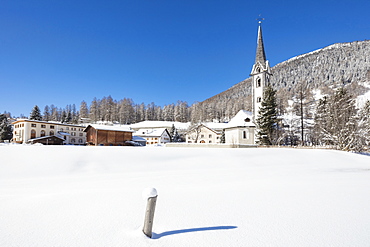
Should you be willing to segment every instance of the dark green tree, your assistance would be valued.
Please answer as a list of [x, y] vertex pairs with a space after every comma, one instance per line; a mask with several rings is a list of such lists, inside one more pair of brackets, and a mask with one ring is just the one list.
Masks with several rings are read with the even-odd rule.
[[12, 131], [12, 127], [8, 120], [7, 116], [4, 114], [0, 114], [0, 141], [9, 140], [11, 140], [13, 136]]
[[261, 103], [261, 106], [258, 112], [258, 116], [256, 120], [257, 126], [257, 142], [261, 145], [269, 145], [276, 144], [277, 138], [277, 133], [278, 128], [277, 121], [277, 110], [276, 95], [276, 91], [272, 88], [270, 84], [265, 88], [263, 95], [263, 99]]
[[225, 129], [223, 129], [222, 132], [220, 140], [220, 143], [223, 144], [226, 142], [225, 139]]
[[29, 118], [31, 120], [42, 120], [42, 117], [41, 112], [38, 106], [36, 105], [35, 104], [34, 108], [33, 108]]

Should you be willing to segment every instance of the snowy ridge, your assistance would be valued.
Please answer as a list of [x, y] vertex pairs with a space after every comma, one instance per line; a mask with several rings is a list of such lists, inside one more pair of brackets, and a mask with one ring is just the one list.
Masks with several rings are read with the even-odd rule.
[[[289, 63], [298, 59], [299, 59], [312, 55], [316, 54], [320, 52], [323, 52], [327, 50], [334, 49], [338, 49], [344, 47], [350, 47], [354, 42], [348, 42], [346, 43], [337, 43], [327, 46], [323, 48], [320, 48], [310, 52], [293, 57], [287, 60], [276, 65], [277, 66], [282, 66], [287, 63]], [[356, 42], [358, 41], [354, 41]]]

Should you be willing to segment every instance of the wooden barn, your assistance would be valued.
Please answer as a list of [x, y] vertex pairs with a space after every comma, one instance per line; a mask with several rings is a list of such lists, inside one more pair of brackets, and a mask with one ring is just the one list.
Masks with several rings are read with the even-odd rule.
[[102, 146], [126, 146], [131, 145], [127, 141], [132, 141], [132, 135], [133, 131], [127, 127], [116, 126], [98, 125], [88, 125], [84, 131], [86, 134], [87, 145]]

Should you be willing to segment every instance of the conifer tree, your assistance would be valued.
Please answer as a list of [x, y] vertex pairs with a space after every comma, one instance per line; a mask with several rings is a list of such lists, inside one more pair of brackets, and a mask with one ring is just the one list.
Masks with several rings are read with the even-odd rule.
[[319, 101], [317, 108], [315, 119], [315, 131], [317, 135], [319, 143], [325, 145], [331, 145], [336, 149], [348, 151], [361, 151], [363, 147], [362, 139], [359, 129], [357, 111], [355, 107], [355, 100], [344, 88], [340, 88], [331, 97], [324, 97], [324, 99]]
[[11, 140], [13, 136], [12, 131], [12, 127], [8, 120], [7, 116], [4, 114], [0, 114], [0, 141], [7, 140]]
[[270, 145], [275, 144], [276, 140], [277, 130], [277, 114], [276, 91], [269, 85], [265, 89], [263, 95], [263, 99], [261, 103], [261, 106], [258, 112], [258, 116], [256, 120], [257, 128], [257, 142], [261, 145]]
[[225, 136], [225, 129], [223, 129], [222, 132], [220, 140], [221, 145], [222, 144], [226, 143]]
[[38, 106], [36, 105], [35, 104], [34, 108], [33, 108], [29, 118], [31, 120], [42, 120], [42, 117], [41, 112]]

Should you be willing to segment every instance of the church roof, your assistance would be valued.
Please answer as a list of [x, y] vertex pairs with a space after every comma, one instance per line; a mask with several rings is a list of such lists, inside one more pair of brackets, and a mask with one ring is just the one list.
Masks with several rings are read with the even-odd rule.
[[262, 35], [262, 28], [260, 23], [258, 30], [257, 47], [256, 53], [256, 57], [255, 64], [257, 64], [259, 62], [264, 65], [266, 62], [266, 57], [265, 53], [263, 40]]

